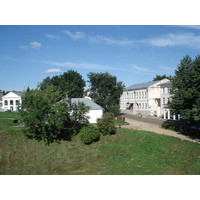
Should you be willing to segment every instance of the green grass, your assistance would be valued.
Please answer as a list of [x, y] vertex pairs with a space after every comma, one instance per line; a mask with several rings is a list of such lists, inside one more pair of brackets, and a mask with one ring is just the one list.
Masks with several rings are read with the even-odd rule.
[[119, 119], [115, 119], [115, 125], [118, 126], [125, 125], [129, 125], [129, 123], [125, 121]]
[[4, 118], [17, 118], [16, 113], [12, 114], [8, 113], [10, 117], [7, 117], [5, 113], [0, 113], [0, 122], [3, 128], [0, 129], [0, 174], [74, 174], [128, 174], [193, 174], [200, 175], [200, 144], [187, 141], [183, 141], [177, 138], [143, 131], [124, 129], [119, 129], [116, 135], [101, 136], [101, 140], [90, 145], [85, 145], [81, 142], [79, 137], [74, 137], [72, 141], [63, 141], [59, 144], [54, 143], [48, 146], [43, 142], [38, 142], [35, 140], [28, 139], [24, 136], [23, 131], [24, 128], [15, 127], [11, 127], [11, 122], [1, 119]]

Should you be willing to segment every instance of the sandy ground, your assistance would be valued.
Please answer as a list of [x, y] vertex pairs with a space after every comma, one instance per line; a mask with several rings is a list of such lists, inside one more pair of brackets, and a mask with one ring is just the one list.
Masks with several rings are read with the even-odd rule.
[[174, 131], [161, 128], [157, 125], [153, 125], [148, 123], [140, 122], [135, 120], [129, 119], [126, 118], [126, 121], [131, 125], [125, 125], [121, 127], [126, 128], [139, 130], [143, 130], [153, 132], [160, 134], [168, 135], [171, 136], [179, 138], [183, 140], [186, 140], [198, 143], [200, 144], [200, 140], [198, 139], [193, 139], [187, 136], [179, 134], [178, 133]]

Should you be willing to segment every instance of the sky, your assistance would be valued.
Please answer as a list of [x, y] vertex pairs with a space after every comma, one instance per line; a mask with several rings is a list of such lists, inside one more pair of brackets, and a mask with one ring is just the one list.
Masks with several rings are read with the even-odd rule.
[[[187, 26], [181, 25], [95, 25], [9, 25], [0, 25], [0, 68], [1, 72], [0, 85], [0, 90], [11, 91], [24, 91], [27, 87], [36, 88], [38, 83], [48, 76], [52, 77], [56, 75], [60, 75], [69, 70], [74, 70], [81, 74], [84, 80], [88, 81], [87, 73], [92, 72], [96, 73], [103, 72], [108, 72], [112, 75], [116, 76], [118, 81], [122, 81], [127, 86], [134, 84], [152, 81], [156, 74], [161, 75], [174, 75], [174, 71], [182, 58], [187, 54], [194, 58], [200, 53], [200, 26], [196, 25], [191, 25]], [[87, 82], [87, 89], [89, 85]]]

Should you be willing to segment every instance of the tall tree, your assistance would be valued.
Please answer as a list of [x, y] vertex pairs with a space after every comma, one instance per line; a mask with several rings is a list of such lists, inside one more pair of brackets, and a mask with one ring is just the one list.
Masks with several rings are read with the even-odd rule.
[[107, 72], [105, 73], [96, 73], [90, 72], [88, 75], [90, 86], [90, 96], [96, 103], [100, 105], [104, 108], [106, 112], [114, 112], [112, 113], [117, 114], [120, 112], [119, 109], [120, 97], [123, 92], [124, 87], [125, 87], [123, 83], [121, 81], [117, 81], [117, 77], [113, 76]]
[[86, 83], [82, 77], [78, 72], [72, 70], [68, 70], [70, 71], [66, 72], [59, 76], [55, 76], [51, 78], [49, 77], [48, 77], [45, 79], [43, 81], [40, 85], [40, 89], [42, 90], [46, 89], [49, 85], [53, 85], [55, 86], [62, 91], [62, 96], [65, 97], [66, 95], [67, 94], [69, 98], [79, 98], [83, 96], [84, 92], [84, 88], [86, 85]]
[[200, 118], [200, 84], [199, 86], [200, 80], [200, 55], [196, 56], [195, 60], [194, 60], [188, 55], [186, 55], [181, 61], [179, 65], [177, 66], [177, 70], [175, 70], [175, 76], [173, 76], [171, 80], [172, 84], [171, 94], [172, 96], [171, 101], [169, 105], [173, 113], [180, 114], [183, 118], [185, 120], [186, 124], [195, 124], [199, 126]]

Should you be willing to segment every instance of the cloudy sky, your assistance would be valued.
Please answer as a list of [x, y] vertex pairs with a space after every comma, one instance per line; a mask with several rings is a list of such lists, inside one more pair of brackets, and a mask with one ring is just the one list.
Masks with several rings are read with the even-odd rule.
[[8, 26], [0, 25], [0, 67], [1, 71], [0, 90], [23, 90], [28, 87], [35, 88], [39, 82], [48, 76], [50, 77], [61, 74], [71, 69], [80, 73], [86, 81], [88, 72], [107, 72], [116, 76], [119, 81], [123, 81], [126, 86], [133, 84], [151, 81], [156, 74], [163, 75], [173, 75], [176, 68], [182, 58], [187, 54], [194, 58], [200, 51], [200, 26], [168, 26], [166, 25], [162, 26], [128, 25], [102, 26], [86, 25], [80, 26], [76, 25], [72, 26], [70, 25], [30, 26], [26, 25], [22, 26]]

